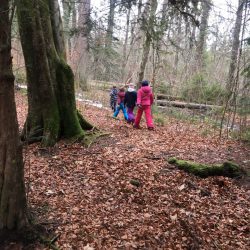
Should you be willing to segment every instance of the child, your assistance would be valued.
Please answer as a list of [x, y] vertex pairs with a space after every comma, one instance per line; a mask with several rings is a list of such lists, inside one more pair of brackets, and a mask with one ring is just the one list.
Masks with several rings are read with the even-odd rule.
[[143, 111], [145, 112], [147, 126], [149, 130], [153, 130], [154, 129], [153, 118], [152, 120], [151, 110], [151, 106], [153, 103], [153, 96], [152, 91], [147, 80], [145, 80], [141, 82], [141, 87], [138, 91], [137, 96], [137, 101], [138, 109], [137, 114], [135, 120], [134, 126], [135, 128], [139, 128], [139, 125]]
[[134, 88], [134, 85], [131, 83], [128, 88], [127, 92], [125, 93], [125, 97], [124, 104], [127, 108], [128, 120], [129, 123], [134, 123], [135, 117], [133, 111], [136, 104], [137, 96], [137, 94]]
[[116, 109], [117, 97], [118, 91], [116, 87], [117, 86], [113, 86], [112, 90], [111, 88], [110, 97], [110, 105], [113, 111], [117, 110]]
[[117, 98], [118, 107], [117, 107], [115, 112], [114, 113], [113, 117], [116, 118], [118, 115], [121, 109], [123, 111], [124, 117], [127, 121], [128, 119], [128, 117], [127, 112], [125, 108], [124, 101], [125, 97], [125, 93], [124, 88], [120, 88], [120, 89], [118, 93], [118, 100]]

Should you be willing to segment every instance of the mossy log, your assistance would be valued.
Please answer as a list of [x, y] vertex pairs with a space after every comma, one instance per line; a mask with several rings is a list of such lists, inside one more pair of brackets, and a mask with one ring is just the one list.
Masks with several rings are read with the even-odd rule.
[[180, 160], [174, 157], [169, 159], [168, 158], [168, 163], [176, 165], [179, 169], [184, 170], [184, 171], [195, 175], [204, 178], [211, 176], [223, 176], [233, 178], [238, 177], [244, 175], [244, 171], [236, 163], [229, 161], [227, 161], [221, 164], [208, 165], [184, 160]]

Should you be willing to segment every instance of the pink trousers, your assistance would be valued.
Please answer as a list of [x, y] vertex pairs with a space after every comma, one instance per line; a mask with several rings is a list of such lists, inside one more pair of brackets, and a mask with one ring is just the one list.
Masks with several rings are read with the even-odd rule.
[[151, 112], [151, 106], [146, 105], [148, 106], [143, 106], [140, 108], [138, 108], [137, 114], [135, 120], [134, 126], [137, 127], [139, 127], [139, 124], [144, 110], [146, 119], [147, 127], [149, 128], [153, 128], [154, 126], [152, 117]]

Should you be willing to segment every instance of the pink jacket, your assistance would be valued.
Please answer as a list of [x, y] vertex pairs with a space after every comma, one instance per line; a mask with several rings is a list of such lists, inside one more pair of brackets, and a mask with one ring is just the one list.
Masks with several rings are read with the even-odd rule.
[[123, 91], [119, 91], [118, 94], [118, 100], [117, 101], [119, 106], [120, 103], [124, 103], [125, 96], [125, 92]]
[[137, 105], [148, 106], [152, 105], [153, 103], [153, 96], [151, 88], [148, 86], [143, 86], [138, 90], [137, 97]]

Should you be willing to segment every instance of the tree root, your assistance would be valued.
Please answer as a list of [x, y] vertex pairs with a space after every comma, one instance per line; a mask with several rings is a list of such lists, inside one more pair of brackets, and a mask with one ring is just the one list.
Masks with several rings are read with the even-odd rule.
[[84, 144], [85, 145], [88, 147], [90, 147], [94, 142], [101, 137], [107, 136], [111, 134], [109, 133], [105, 133], [98, 130], [96, 131], [91, 131], [86, 133], [85, 136], [82, 141]]
[[85, 119], [79, 111], [78, 109], [77, 111], [77, 115], [81, 126], [83, 130], [87, 130], [87, 131], [89, 130], [93, 130], [95, 127]]
[[193, 174], [202, 178], [205, 178], [211, 176], [223, 176], [233, 178], [239, 177], [245, 175], [245, 173], [241, 167], [240, 167], [235, 163], [229, 161], [222, 163], [224, 164], [209, 165], [182, 160], [179, 160], [174, 157], [169, 159], [168, 158], [168, 163], [176, 165], [179, 169], [183, 170], [186, 172]]

